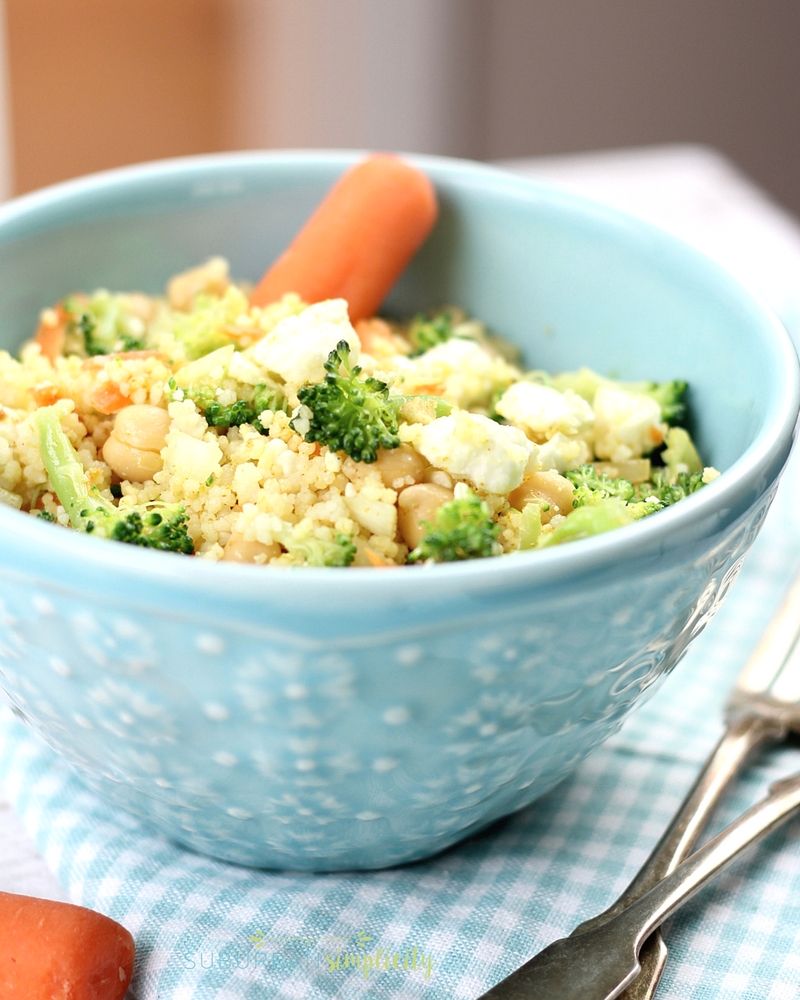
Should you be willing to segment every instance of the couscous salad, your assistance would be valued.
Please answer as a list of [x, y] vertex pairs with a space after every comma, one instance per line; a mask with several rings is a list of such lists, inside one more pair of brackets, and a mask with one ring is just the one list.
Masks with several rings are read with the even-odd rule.
[[[435, 221], [435, 200], [425, 176], [392, 157], [373, 157], [346, 174], [290, 248], [253, 291], [231, 280], [227, 262], [218, 257], [172, 278], [163, 297], [101, 290], [71, 295], [41, 313], [39, 329], [17, 358], [0, 352], [0, 502], [59, 525], [128, 543], [218, 560], [279, 566], [399, 566], [495, 556], [555, 545], [629, 524], [683, 499], [719, 474], [704, 466], [684, 425], [686, 383], [622, 383], [585, 369], [557, 374], [525, 369], [512, 348], [454, 306], [398, 322], [372, 315]], [[373, 212], [376, 198], [401, 206], [400, 220], [389, 218], [377, 237], [368, 231], [356, 239], [362, 205], [352, 206], [352, 188]], [[325, 241], [367, 244], [366, 262], [357, 254], [332, 266]], [[370, 172], [390, 173], [391, 197]], [[385, 228], [396, 235], [389, 252], [374, 243], [386, 240]]]

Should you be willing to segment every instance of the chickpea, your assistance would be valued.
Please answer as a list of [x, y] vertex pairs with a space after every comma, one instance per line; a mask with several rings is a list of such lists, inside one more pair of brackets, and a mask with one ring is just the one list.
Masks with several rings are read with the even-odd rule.
[[434, 483], [447, 489], [452, 490], [454, 486], [453, 480], [449, 473], [443, 470], [434, 468], [428, 468], [425, 472], [423, 478], [424, 482], [429, 483]]
[[118, 411], [111, 434], [122, 443], [138, 449], [160, 452], [164, 446], [170, 423], [169, 413], [163, 408], [148, 404], [128, 406]]
[[377, 460], [372, 467], [379, 472], [385, 486], [397, 490], [420, 482], [427, 465], [426, 460], [408, 444], [400, 444], [398, 448], [392, 449], [379, 448]]
[[408, 487], [401, 492], [398, 498], [398, 524], [400, 535], [407, 546], [412, 549], [418, 545], [424, 535], [423, 520], [433, 524], [438, 507], [454, 499], [453, 491], [434, 483], [420, 483]]
[[111, 433], [103, 447], [103, 459], [120, 478], [133, 482], [146, 482], [164, 467], [160, 452], [164, 446], [171, 419], [165, 410], [148, 404], [126, 406], [117, 414]]
[[512, 507], [522, 510], [526, 503], [536, 500], [543, 500], [551, 509], [542, 512], [542, 522], [547, 523], [555, 514], [567, 515], [572, 509], [572, 495], [575, 487], [565, 477], [554, 471], [540, 471], [532, 474], [524, 479], [521, 485], [508, 494], [508, 500]]
[[163, 463], [159, 453], [131, 447], [121, 442], [112, 434], [108, 439], [102, 449], [102, 457], [105, 462], [120, 479], [132, 482], [145, 482], [153, 478], [155, 474], [162, 469]]
[[242, 563], [255, 563], [258, 556], [264, 556], [263, 562], [267, 562], [271, 559], [281, 554], [281, 548], [279, 544], [274, 542], [268, 545], [256, 540], [247, 540], [239, 535], [233, 535], [224, 547], [223, 561], [230, 561]]

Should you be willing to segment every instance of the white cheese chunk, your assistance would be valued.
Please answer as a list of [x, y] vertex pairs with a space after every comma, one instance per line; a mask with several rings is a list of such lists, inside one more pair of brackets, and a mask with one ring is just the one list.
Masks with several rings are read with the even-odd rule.
[[520, 485], [525, 474], [539, 468], [538, 447], [518, 428], [500, 424], [482, 415], [457, 410], [451, 415], [439, 418], [421, 428], [418, 438], [418, 450], [435, 467], [471, 481], [477, 488], [498, 494], [506, 494]]
[[665, 439], [667, 425], [661, 420], [661, 408], [656, 401], [647, 396], [632, 393], [620, 388], [601, 385], [596, 392], [593, 406], [595, 417], [595, 453], [600, 458], [618, 462], [648, 454]]
[[464, 408], [486, 404], [497, 390], [505, 388], [510, 382], [519, 377], [519, 371], [502, 358], [488, 351], [472, 339], [453, 338], [434, 347], [415, 359], [402, 359], [398, 367], [398, 377], [394, 384], [396, 391], [407, 394], [432, 391], [430, 387], [435, 386], [434, 393]]
[[372, 534], [387, 536], [393, 540], [397, 531], [397, 518], [396, 493], [392, 490], [369, 489], [369, 487], [354, 496], [345, 496], [345, 503], [353, 519]]
[[539, 458], [542, 470], [554, 470], [560, 473], [577, 467], [592, 460], [592, 449], [585, 439], [578, 436], [570, 437], [557, 431], [550, 440], [541, 445], [539, 449]]
[[324, 365], [330, 353], [342, 339], [350, 345], [350, 360], [353, 365], [358, 362], [360, 347], [359, 339], [349, 319], [346, 300], [332, 299], [311, 305], [300, 313], [284, 318], [246, 353], [264, 369], [277, 374], [290, 385], [295, 386], [322, 381], [325, 376]]
[[220, 463], [222, 459], [222, 452], [217, 442], [202, 440], [181, 431], [174, 429], [169, 432], [166, 448], [162, 451], [165, 469], [173, 476], [203, 484], [210, 476], [217, 476], [221, 473]]
[[496, 405], [497, 412], [510, 422], [524, 429], [535, 440], [541, 442], [549, 440], [558, 432], [570, 436], [588, 434], [595, 419], [590, 404], [571, 389], [566, 389], [563, 393], [553, 388], [531, 382], [522, 381], [514, 384], [505, 392]]

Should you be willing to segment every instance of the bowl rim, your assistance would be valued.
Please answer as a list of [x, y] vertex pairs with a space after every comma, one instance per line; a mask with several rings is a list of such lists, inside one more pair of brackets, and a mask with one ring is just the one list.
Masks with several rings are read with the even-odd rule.
[[[334, 584], [355, 599], [362, 595], [375, 599], [402, 594], [405, 599], [425, 598], [434, 589], [456, 582], [471, 589], [532, 585], [603, 569], [648, 552], [668, 552], [673, 537], [690, 533], [716, 514], [736, 508], [749, 483], [769, 484], [770, 469], [788, 456], [800, 407], [800, 365], [790, 336], [769, 305], [708, 256], [677, 237], [631, 215], [543, 182], [494, 166], [456, 158], [397, 153], [424, 170], [465, 180], [479, 178], [483, 187], [547, 202], [606, 224], [625, 227], [639, 239], [687, 257], [705, 271], [720, 291], [727, 291], [761, 317], [765, 345], [773, 350], [775, 369], [783, 375], [753, 442], [719, 478], [673, 507], [620, 530], [552, 548], [487, 559], [403, 569], [403, 573], [375, 573], [371, 567], [349, 567], [344, 575], [333, 568], [252, 566], [195, 559], [124, 545], [111, 546], [105, 541], [70, 531], [51, 532], [51, 525], [0, 504], [0, 528], [29, 545], [46, 548], [55, 566], [61, 559], [88, 568], [111, 568], [132, 578], [145, 578], [189, 592], [223, 585], [232, 599], [240, 593], [252, 598], [254, 573], [265, 584], [260, 588], [265, 600], [275, 588], [285, 597], [298, 590], [308, 599], [310, 592]], [[277, 163], [343, 169], [370, 151], [364, 150], [330, 150], [286, 149], [205, 154], [149, 162], [90, 174], [23, 195], [0, 205], [0, 241], [5, 225], [88, 196], [110, 195], [134, 182], [146, 185], [245, 168], [258, 168]]]

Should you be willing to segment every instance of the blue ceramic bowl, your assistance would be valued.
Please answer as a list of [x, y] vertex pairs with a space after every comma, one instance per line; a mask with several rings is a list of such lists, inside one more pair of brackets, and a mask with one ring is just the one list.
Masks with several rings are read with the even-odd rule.
[[[530, 366], [561, 370], [584, 364], [622, 378], [688, 379], [699, 447], [723, 476], [684, 503], [623, 530], [556, 549], [490, 560], [393, 571], [265, 568], [205, 562], [111, 543], [59, 529], [8, 508], [0, 508], [0, 680], [12, 703], [93, 788], [170, 836], [204, 853], [251, 865], [314, 870], [374, 868], [425, 857], [544, 794], [618, 727], [636, 702], [672, 669], [723, 599], [764, 517], [789, 451], [798, 407], [798, 370], [794, 351], [776, 319], [715, 265], [674, 239], [623, 216], [500, 171], [465, 162], [419, 157], [440, 192], [442, 212], [433, 236], [391, 295], [389, 309], [404, 313], [444, 301], [458, 303], [522, 347]], [[110, 172], [47, 190], [0, 207], [0, 345], [13, 350], [32, 332], [39, 309], [73, 290], [100, 287], [160, 291], [169, 275], [215, 253], [229, 257], [234, 275], [255, 280], [355, 153], [226, 154]]]

